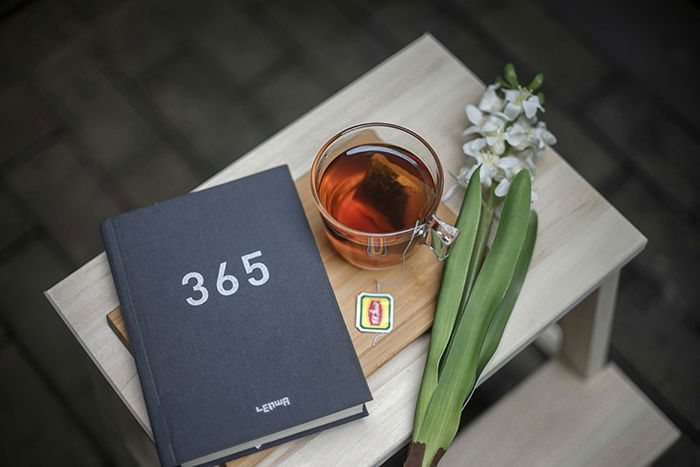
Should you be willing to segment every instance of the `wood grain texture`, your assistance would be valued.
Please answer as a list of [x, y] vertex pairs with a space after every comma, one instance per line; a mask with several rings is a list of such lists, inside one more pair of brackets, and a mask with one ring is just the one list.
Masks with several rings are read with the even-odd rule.
[[[347, 126], [365, 121], [389, 121], [408, 127], [422, 135], [436, 150], [446, 171], [456, 172], [467, 160], [460, 149], [464, 141], [461, 134], [467, 124], [463, 106], [478, 101], [484, 87], [474, 75], [430, 36], [424, 36], [345, 88], [217, 174], [198, 188], [209, 187], [283, 163], [288, 163], [295, 179], [306, 173], [316, 152], [329, 137]], [[647, 240], [552, 149], [547, 149], [539, 161], [535, 187], [540, 198], [534, 205], [540, 216], [538, 238], [529, 274], [497, 350], [481, 378], [487, 378], [597, 287], [609, 274], [623, 266], [641, 251]], [[262, 462], [278, 465], [301, 459], [313, 465], [356, 465], [376, 464], [389, 456], [408, 439], [422, 363], [427, 346], [425, 338], [421, 336], [368, 378], [375, 400], [369, 405], [370, 417], [289, 443], [277, 449]], [[150, 434], [150, 427], [132, 357], [109, 327], [104, 316], [119, 305], [106, 258], [102, 253], [49, 290], [46, 295], [68, 326], [146, 432]], [[456, 196], [448, 205], [454, 212], [460, 201]], [[455, 182], [447, 177], [446, 190]]]
[[599, 288], [588, 296], [566, 315], [560, 322], [563, 334], [563, 342], [562, 353], [568, 363], [586, 377], [591, 376], [599, 371], [607, 361], [613, 322], [620, 271], [615, 271], [603, 282]]
[[[381, 289], [383, 293], [392, 293], [395, 302], [394, 328], [390, 334], [363, 333], [358, 331], [355, 325], [356, 295], [361, 292], [376, 292], [376, 280], [389, 284], [401, 275], [400, 267], [382, 271], [368, 271], [357, 268], [344, 261], [334, 250], [324, 233], [324, 226], [320, 216], [316, 210], [310, 188], [308, 175], [296, 180], [296, 186], [317, 245], [346, 325], [365, 376], [370, 375], [407, 345], [428, 330], [432, 322], [442, 265], [427, 248], [417, 248], [408, 259], [405, 277], [395, 285]], [[121, 309], [117, 307], [106, 315], [110, 326], [124, 344], [130, 349], [130, 345]], [[444, 221], [451, 222], [455, 215], [442, 206], [438, 211]]]
[[106, 318], [109, 326], [112, 330], [119, 338], [122, 343], [128, 348], [130, 352], [132, 351], [131, 346], [130, 340], [129, 340], [125, 321], [120, 307], [119, 306], [107, 314]]
[[582, 379], [576, 371], [556, 359], [546, 364], [461, 432], [440, 462], [440, 467], [483, 466], [495, 467], [520, 465], [557, 466], [584, 466], [611, 467], [648, 465], [678, 438], [679, 432], [666, 418], [621, 372], [614, 364], [610, 364], [590, 379]]

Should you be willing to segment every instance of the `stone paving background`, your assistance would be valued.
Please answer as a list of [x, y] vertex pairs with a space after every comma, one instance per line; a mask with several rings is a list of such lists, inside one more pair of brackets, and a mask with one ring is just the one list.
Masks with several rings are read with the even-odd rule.
[[[5, 1], [0, 13], [0, 465], [134, 465], [115, 438], [113, 420], [105, 420], [97, 402], [106, 389], [95, 369], [41, 293], [102, 250], [97, 222], [113, 214], [186, 192], [428, 30], [487, 83], [493, 80], [507, 60], [514, 62], [522, 75], [545, 73], [546, 121], [559, 139], [556, 149], [649, 238], [648, 248], [623, 273], [610, 356], [684, 433], [681, 439], [658, 461], [658, 465], [700, 465], [700, 317], [698, 208], [700, 203], [700, 130], [698, 76], [700, 13], [697, 1], [639, 2], [632, 1], [480, 0], [401, 1], [397, 0], [293, 1], [209, 1], [205, 2], [56, 0], [52, 1]], [[492, 397], [484, 387], [481, 402]]]

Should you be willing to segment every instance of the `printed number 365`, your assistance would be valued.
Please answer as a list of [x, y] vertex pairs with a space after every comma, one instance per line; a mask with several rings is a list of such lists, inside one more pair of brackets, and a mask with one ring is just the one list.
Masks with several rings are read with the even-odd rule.
[[[269, 279], [269, 271], [266, 265], [261, 262], [256, 262], [250, 263], [252, 259], [262, 256], [262, 252], [259, 250], [240, 257], [247, 274], [252, 276], [247, 279], [249, 283], [254, 286], [260, 286], [266, 283]], [[204, 285], [204, 278], [200, 272], [188, 272], [182, 279], [182, 285], [187, 285], [194, 279], [193, 291], [199, 294], [199, 298], [189, 297], [185, 300], [192, 306], [198, 306], [203, 304], [209, 299], [209, 291]], [[229, 296], [234, 294], [238, 291], [239, 285], [238, 279], [233, 275], [225, 273], [227, 262], [220, 263], [216, 282], [216, 290], [223, 296]], [[257, 271], [260, 277], [253, 275]]]

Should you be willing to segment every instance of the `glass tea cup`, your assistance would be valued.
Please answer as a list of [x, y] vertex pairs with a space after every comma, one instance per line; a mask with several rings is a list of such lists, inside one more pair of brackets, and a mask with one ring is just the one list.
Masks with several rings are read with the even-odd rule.
[[311, 170], [311, 187], [315, 203], [324, 223], [326, 236], [339, 254], [350, 263], [363, 269], [384, 269], [400, 263], [421, 243], [430, 247], [439, 260], [445, 260], [460, 232], [455, 227], [441, 220], [435, 214], [443, 191], [443, 170], [436, 153], [422, 137], [409, 129], [390, 123], [363, 123], [343, 130], [326, 142], [315, 157]]

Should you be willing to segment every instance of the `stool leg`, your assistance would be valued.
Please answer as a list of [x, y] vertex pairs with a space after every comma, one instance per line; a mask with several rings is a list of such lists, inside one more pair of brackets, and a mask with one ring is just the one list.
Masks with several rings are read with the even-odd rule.
[[563, 332], [562, 355], [568, 363], [585, 377], [591, 376], [603, 367], [607, 360], [615, 308], [620, 271], [618, 270], [612, 273], [602, 282], [598, 288], [576, 306], [560, 320]]

